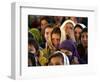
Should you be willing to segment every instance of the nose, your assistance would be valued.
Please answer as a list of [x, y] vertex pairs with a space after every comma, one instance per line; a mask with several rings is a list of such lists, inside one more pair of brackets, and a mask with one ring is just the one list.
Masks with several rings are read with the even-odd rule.
[[57, 40], [54, 41], [55, 43], [56, 46], [58, 43], [58, 41]]
[[55, 46], [58, 46], [59, 45], [59, 41], [57, 40], [54, 41]]
[[84, 37], [83, 40], [86, 41], [87, 41], [87, 37]]

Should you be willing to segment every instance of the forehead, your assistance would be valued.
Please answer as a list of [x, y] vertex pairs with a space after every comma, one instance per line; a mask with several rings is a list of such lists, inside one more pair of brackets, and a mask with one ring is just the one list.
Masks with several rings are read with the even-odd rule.
[[51, 60], [51, 62], [61, 62], [62, 61], [62, 57], [56, 56], [57, 57], [52, 57]]
[[52, 38], [60, 38], [60, 34], [54, 33], [52, 34]]
[[77, 31], [81, 31], [83, 30], [79, 27], [77, 27], [73, 30]]
[[70, 22], [69, 22], [64, 25], [69, 25], [73, 26], [74, 25]]
[[54, 29], [52, 28], [49, 27], [45, 28], [45, 31], [50, 31]]
[[44, 19], [40, 21], [42, 22], [40, 23], [46, 23], [48, 22]]
[[80, 35], [88, 35], [88, 33], [86, 32], [84, 32]]

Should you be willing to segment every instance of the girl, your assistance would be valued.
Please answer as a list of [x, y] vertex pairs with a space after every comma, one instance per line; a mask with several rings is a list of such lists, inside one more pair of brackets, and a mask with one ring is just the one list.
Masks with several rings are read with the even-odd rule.
[[67, 56], [62, 52], [61, 51], [58, 51], [54, 52], [54, 53], [50, 55], [48, 65], [69, 65], [69, 60]]

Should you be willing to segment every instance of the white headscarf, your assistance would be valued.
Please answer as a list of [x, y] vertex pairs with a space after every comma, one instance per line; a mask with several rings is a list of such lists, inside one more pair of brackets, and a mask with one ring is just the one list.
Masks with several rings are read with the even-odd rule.
[[77, 23], [80, 25], [84, 28], [85, 28], [87, 27], [83, 24], [81, 23]]
[[65, 55], [66, 54], [60, 51], [56, 51], [55, 53], [54, 51], [54, 54], [61, 53], [63, 55], [64, 61], [64, 65], [69, 65], [70, 64], [69, 61], [68, 57]]
[[71, 20], [66, 20], [61, 26], [60, 28], [61, 32], [61, 41], [60, 42], [64, 41], [65, 39], [66, 41], [66, 35], [64, 26], [68, 23], [71, 23], [73, 25], [73, 29], [74, 29], [75, 23]]

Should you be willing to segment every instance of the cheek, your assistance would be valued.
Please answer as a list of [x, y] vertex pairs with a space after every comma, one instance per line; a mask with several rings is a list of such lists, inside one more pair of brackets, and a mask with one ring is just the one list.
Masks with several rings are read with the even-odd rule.
[[41, 28], [44, 29], [46, 25], [47, 24], [41, 24]]
[[49, 34], [45, 34], [44, 38], [45, 36], [45, 40], [48, 40], [49, 38]]
[[85, 39], [86, 40], [82, 39], [81, 38], [81, 42], [83, 46], [86, 46], [88, 43], [89, 42]]
[[76, 37], [79, 38], [80, 34], [78, 33], [77, 32]]
[[83, 39], [81, 37], [81, 43], [84, 43]]
[[57, 45], [61, 44], [60, 43], [60, 39], [61, 38], [57, 39]]
[[42, 29], [40, 30], [44, 32], [45, 27], [43, 26], [39, 27]]
[[51, 40], [54, 46], [58, 46], [60, 42], [60, 36], [55, 34], [56, 35], [52, 35], [52, 39]]
[[55, 40], [53, 42], [54, 45], [58, 46], [60, 42], [61, 41]]
[[60, 58], [52, 58], [51, 61], [52, 65], [63, 65], [62, 59]]
[[46, 36], [44, 36], [47, 41], [47, 34], [44, 35]]
[[54, 59], [53, 57], [50, 62], [52, 65], [55, 65], [56, 61], [55, 57]]
[[65, 32], [68, 33], [68, 29], [69, 31], [68, 27], [65, 27]]
[[54, 40], [52, 40], [52, 42], [55, 46], [56, 45], [56, 41]]
[[32, 48], [32, 52], [35, 53], [36, 53], [36, 50], [33, 46]]
[[72, 30], [73, 30], [73, 26], [71, 25], [67, 25], [64, 27], [66, 32], [68, 32]]

